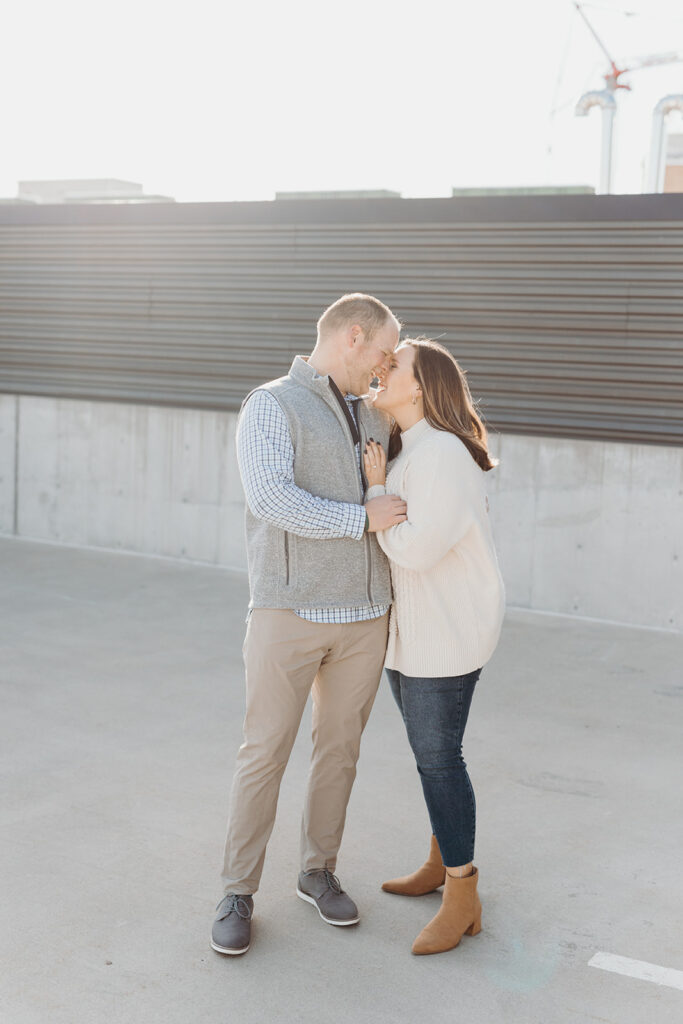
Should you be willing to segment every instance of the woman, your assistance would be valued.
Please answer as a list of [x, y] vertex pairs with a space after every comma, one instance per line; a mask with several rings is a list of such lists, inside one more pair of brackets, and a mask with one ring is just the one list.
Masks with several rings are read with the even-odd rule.
[[394, 595], [385, 668], [415, 756], [432, 827], [431, 849], [427, 862], [411, 875], [383, 883], [386, 892], [421, 896], [444, 885], [441, 909], [415, 940], [414, 954], [438, 953], [456, 947], [463, 934], [476, 935], [481, 927], [481, 906], [477, 892], [478, 871], [473, 865], [475, 826], [475, 798], [460, 748], [475, 685], [499, 638], [504, 609], [504, 592], [490, 527], [485, 475], [496, 463], [488, 452], [485, 428], [474, 407], [464, 375], [452, 355], [438, 343], [423, 338], [406, 340], [395, 352], [389, 370], [377, 390], [374, 404], [395, 419], [389, 443], [390, 469], [385, 481], [386, 455], [382, 447], [371, 440], [363, 453], [369, 499], [385, 492], [397, 494], [408, 503], [408, 521], [376, 534], [390, 561]]

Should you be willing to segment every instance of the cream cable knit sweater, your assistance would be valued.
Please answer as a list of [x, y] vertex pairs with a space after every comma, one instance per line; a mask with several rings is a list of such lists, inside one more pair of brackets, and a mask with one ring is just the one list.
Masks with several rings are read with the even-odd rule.
[[408, 521], [377, 533], [378, 541], [390, 560], [394, 597], [391, 614], [386, 666], [411, 676], [436, 677], [466, 674], [485, 665], [498, 643], [504, 612], [504, 588], [497, 561], [489, 517], [484, 473], [459, 438], [452, 434], [434, 429], [423, 419], [402, 434], [402, 450], [389, 467], [386, 485], [369, 488], [367, 499], [382, 493], [396, 493], [408, 503]]

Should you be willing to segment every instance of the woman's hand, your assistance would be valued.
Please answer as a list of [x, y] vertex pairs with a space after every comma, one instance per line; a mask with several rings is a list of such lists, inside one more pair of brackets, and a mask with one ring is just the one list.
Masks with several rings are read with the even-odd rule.
[[386, 478], [386, 454], [381, 444], [370, 439], [367, 444], [364, 451], [364, 468], [369, 487], [377, 485], [384, 485]]

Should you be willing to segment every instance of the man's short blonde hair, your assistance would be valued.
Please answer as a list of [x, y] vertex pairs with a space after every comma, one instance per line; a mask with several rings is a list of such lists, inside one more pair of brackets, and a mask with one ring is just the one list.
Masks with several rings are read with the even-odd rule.
[[343, 296], [337, 300], [324, 311], [317, 323], [318, 337], [323, 337], [340, 329], [356, 323], [363, 329], [366, 339], [370, 339], [376, 330], [383, 328], [389, 320], [393, 320], [400, 327], [397, 319], [388, 307], [378, 299], [373, 296], [362, 293], [351, 293]]

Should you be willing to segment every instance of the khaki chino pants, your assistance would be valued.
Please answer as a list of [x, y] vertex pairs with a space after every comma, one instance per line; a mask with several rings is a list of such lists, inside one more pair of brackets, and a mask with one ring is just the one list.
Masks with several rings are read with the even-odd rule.
[[347, 805], [355, 776], [361, 738], [379, 686], [387, 644], [388, 614], [373, 620], [340, 625], [313, 623], [301, 618], [292, 610], [254, 609], [250, 615], [243, 650], [246, 673], [246, 714], [244, 724], [244, 741], [239, 750], [232, 787], [222, 879], [225, 891], [251, 895], [258, 890], [267, 845], [274, 823], [280, 785], [310, 692], [313, 700], [313, 746], [307, 792], [301, 827], [301, 870], [327, 868], [334, 872], [344, 826]]

